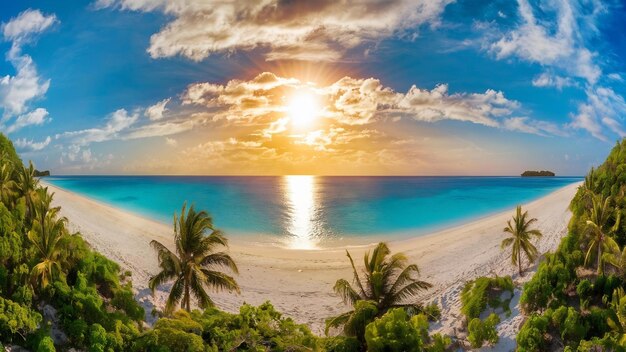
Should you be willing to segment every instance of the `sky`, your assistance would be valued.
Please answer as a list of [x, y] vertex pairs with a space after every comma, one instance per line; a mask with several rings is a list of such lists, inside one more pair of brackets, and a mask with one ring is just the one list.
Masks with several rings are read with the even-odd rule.
[[0, 3], [0, 117], [0, 130], [12, 139], [21, 157], [54, 174], [165, 174], [271, 175], [294, 174], [347, 175], [516, 175], [527, 169], [550, 169], [561, 175], [582, 175], [603, 161], [613, 145], [626, 135], [626, 29], [624, 4], [618, 1], [545, 1], [359, 0], [273, 0], [239, 1], [185, 0], [106, 0], [46, 1], [25, 0]]

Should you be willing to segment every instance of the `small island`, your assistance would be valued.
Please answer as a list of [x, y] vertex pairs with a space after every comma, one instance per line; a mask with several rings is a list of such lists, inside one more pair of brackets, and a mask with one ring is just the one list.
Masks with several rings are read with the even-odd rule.
[[520, 175], [523, 177], [544, 177], [548, 176], [551, 177], [555, 176], [555, 173], [550, 171], [545, 170], [539, 171], [527, 171], [529, 170], [525, 171]]
[[36, 177], [43, 177], [50, 176], [50, 171], [48, 170], [41, 171], [37, 170], [35, 170], [33, 175]]

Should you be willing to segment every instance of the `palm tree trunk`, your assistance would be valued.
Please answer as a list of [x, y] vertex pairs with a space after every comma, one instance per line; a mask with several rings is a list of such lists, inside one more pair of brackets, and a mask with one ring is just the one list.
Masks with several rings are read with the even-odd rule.
[[185, 280], [185, 291], [184, 296], [185, 294], [184, 301], [185, 302], [183, 302], [185, 306], [184, 309], [188, 312], [190, 312], [190, 286], [189, 280]]
[[602, 242], [604, 241], [599, 241], [597, 245], [598, 247], [597, 252], [598, 260], [598, 264], [597, 271], [598, 275], [602, 274], [602, 263], [601, 254], [601, 250]]
[[523, 276], [521, 265], [521, 250], [518, 254], [518, 267], [519, 275], [522, 276]]

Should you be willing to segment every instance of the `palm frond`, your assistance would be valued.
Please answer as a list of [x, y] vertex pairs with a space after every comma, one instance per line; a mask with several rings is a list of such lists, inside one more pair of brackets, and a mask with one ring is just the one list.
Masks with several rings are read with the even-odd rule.
[[352, 287], [348, 281], [344, 279], [338, 279], [333, 288], [334, 292], [338, 294], [342, 299], [344, 303], [349, 304], [353, 306], [358, 300], [363, 299]]

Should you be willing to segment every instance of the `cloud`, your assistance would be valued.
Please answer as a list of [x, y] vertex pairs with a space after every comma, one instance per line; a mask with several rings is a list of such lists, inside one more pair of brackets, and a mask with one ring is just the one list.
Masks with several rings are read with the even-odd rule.
[[600, 140], [609, 141], [607, 133], [614, 133], [621, 137], [624, 130], [620, 122], [626, 111], [623, 97], [605, 83], [621, 82], [621, 76], [615, 72], [604, 76], [598, 53], [589, 49], [600, 32], [596, 26], [600, 20], [600, 16], [608, 12], [607, 6], [599, 1], [590, 1], [584, 4], [563, 0], [558, 0], [532, 5], [526, 0], [518, 0], [518, 8], [520, 24], [491, 44], [488, 49], [499, 59], [515, 57], [525, 61], [541, 65], [545, 72], [533, 78], [532, 85], [539, 87], [553, 87], [560, 90], [566, 87], [575, 87], [584, 90], [587, 100], [579, 103], [576, 111], [570, 114], [571, 122], [568, 127], [584, 130]]
[[19, 116], [18, 116], [14, 123], [7, 128], [6, 131], [7, 133], [11, 133], [21, 129], [28, 126], [37, 125], [41, 125], [51, 120], [48, 117], [49, 114], [47, 110], [42, 108], [38, 108], [30, 112]]
[[608, 127], [611, 132], [623, 137], [623, 128], [618, 121], [622, 119], [622, 116], [626, 115], [626, 103], [623, 97], [610, 88], [606, 87], [596, 87], [594, 88], [588, 88], [586, 92], [587, 96], [587, 102], [579, 104], [577, 112], [571, 115], [572, 121], [569, 126], [578, 129], [582, 129], [587, 131], [595, 137], [608, 142], [608, 138], [604, 131], [604, 127]]
[[38, 142], [32, 141], [34, 140], [28, 140], [24, 138], [19, 139], [15, 140], [15, 144], [17, 148], [26, 151], [38, 151], [43, 149], [50, 144], [51, 140], [51, 136], [48, 136], [45, 140]]
[[200, 105], [206, 107], [214, 120], [245, 121], [263, 121], [269, 124], [264, 133], [269, 135], [285, 131], [289, 121], [286, 106], [290, 96], [303, 90], [314, 95], [321, 103], [320, 116], [345, 125], [363, 125], [389, 117], [404, 117], [426, 122], [435, 122], [443, 120], [465, 121], [492, 127], [502, 127], [501, 118], [511, 115], [519, 106], [518, 102], [507, 99], [501, 91], [487, 90], [483, 93], [449, 93], [448, 85], [442, 84], [430, 90], [412, 86], [407, 93], [401, 93], [383, 85], [378, 79], [345, 77], [332, 84], [325, 86], [318, 86], [308, 82], [301, 82], [292, 78], [280, 77], [266, 71], [249, 81], [239, 80], [232, 80], [224, 85], [208, 83], [191, 84], [182, 95], [182, 103], [186, 105]]
[[11, 63], [16, 72], [14, 76], [6, 75], [0, 78], [0, 108], [4, 110], [2, 121], [5, 122], [13, 116], [25, 113], [28, 109], [28, 104], [32, 101], [42, 98], [46, 93], [51, 81], [41, 78], [31, 57], [22, 53], [22, 46], [31, 41], [39, 34], [51, 27], [57, 20], [55, 15], [44, 15], [38, 10], [26, 10], [8, 22], [2, 24], [2, 32], [4, 40], [13, 42], [6, 56], [7, 61]]
[[177, 147], [178, 143], [177, 140], [172, 138], [166, 137], [165, 140], [166, 145], [172, 147]]
[[596, 55], [586, 47], [583, 33], [596, 31], [594, 22], [596, 17], [605, 10], [599, 2], [591, 2], [589, 7], [578, 6], [568, 0], [559, 0], [541, 5], [541, 14], [554, 14], [554, 20], [538, 19], [532, 5], [526, 0], [518, 0], [518, 8], [521, 24], [491, 45], [488, 49], [495, 54], [497, 59], [501, 59], [515, 56], [523, 60], [546, 66], [558, 67], [571, 75], [584, 79], [594, 85], [602, 74], [601, 68], [594, 62]]
[[565, 87], [579, 86], [573, 79], [567, 77], [562, 77], [557, 75], [553, 75], [545, 72], [535, 77], [532, 81], [533, 86], [540, 87], [554, 87], [561, 91]]
[[37, 35], [47, 30], [54, 24], [58, 22], [55, 15], [44, 15], [38, 10], [28, 9], [6, 23], [2, 24], [1, 28], [4, 39], [12, 42], [16, 45], [20, 45], [29, 42]]
[[565, 136], [567, 135], [560, 126], [549, 122], [534, 120], [527, 117], [512, 117], [504, 119], [503, 124], [503, 128], [508, 130], [515, 131], [543, 136], [548, 136], [552, 135], [557, 136]]
[[135, 123], [139, 117], [139, 113], [137, 112], [130, 114], [124, 109], [119, 109], [107, 117], [107, 122], [104, 126], [97, 128], [93, 128], [75, 131], [66, 132], [57, 136], [56, 138], [67, 138], [72, 144], [81, 145], [86, 145], [95, 142], [100, 142], [109, 140], [118, 137], [119, 133], [125, 130]]
[[169, 102], [170, 102], [171, 98], [167, 98], [149, 107], [145, 110], [145, 116], [154, 121], [162, 119], [163, 117], [164, 112], [167, 111], [166, 106]]
[[168, 57], [179, 55], [198, 61], [217, 53], [229, 53], [242, 50], [246, 51], [261, 48], [267, 59], [338, 60], [350, 49], [393, 36], [401, 36], [407, 32], [415, 33], [423, 24], [437, 25], [445, 7], [453, 0], [395, 0], [357, 3], [331, 0], [309, 1], [295, 1], [273, 0], [230, 2], [205, 0], [100, 0], [95, 3], [96, 8], [114, 7], [125, 10], [146, 12], [159, 11], [174, 19], [151, 37], [148, 51], [153, 58]]

